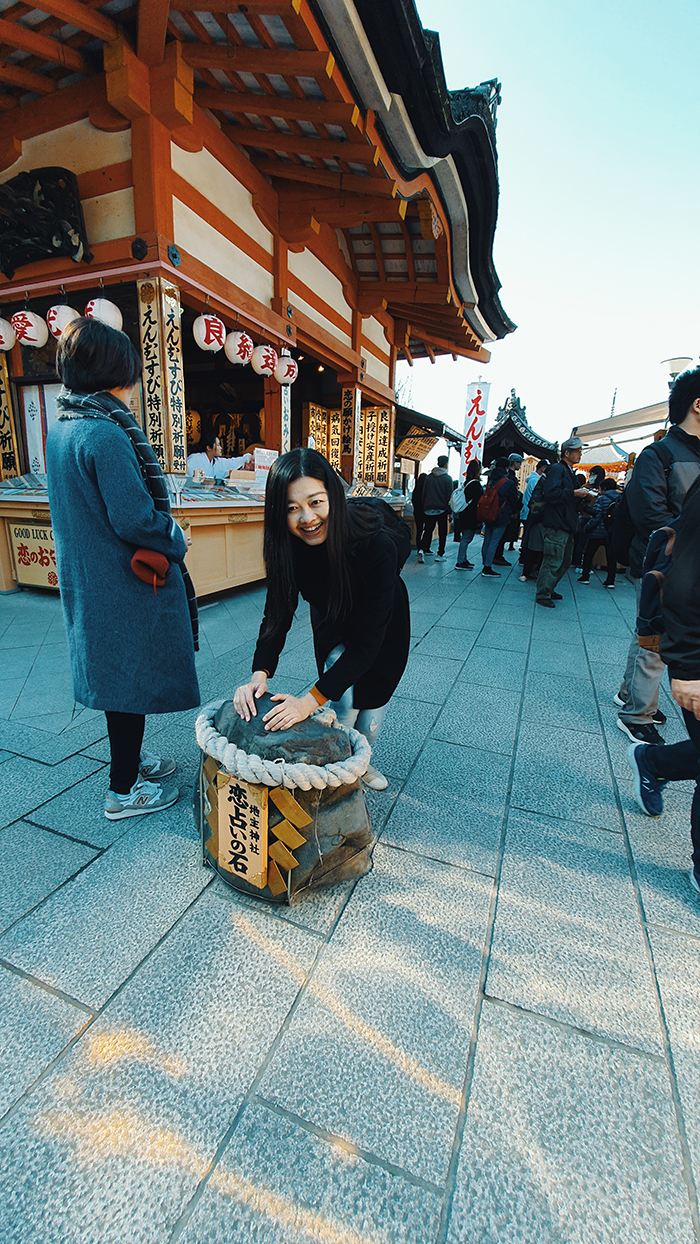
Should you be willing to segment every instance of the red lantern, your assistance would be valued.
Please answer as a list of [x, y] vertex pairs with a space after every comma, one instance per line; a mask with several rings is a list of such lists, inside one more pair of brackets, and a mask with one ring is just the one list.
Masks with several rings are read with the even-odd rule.
[[218, 352], [224, 347], [226, 335], [226, 326], [220, 318], [210, 313], [205, 313], [196, 318], [193, 325], [193, 335], [196, 343], [200, 349], [210, 352]]
[[251, 337], [244, 331], [235, 331], [228, 334], [225, 341], [224, 348], [226, 356], [233, 364], [244, 365], [250, 362], [254, 349], [254, 343]]
[[276, 352], [271, 346], [265, 345], [260, 345], [254, 349], [251, 358], [251, 365], [257, 374], [265, 376], [269, 376], [273, 374], [278, 362], [278, 357]]

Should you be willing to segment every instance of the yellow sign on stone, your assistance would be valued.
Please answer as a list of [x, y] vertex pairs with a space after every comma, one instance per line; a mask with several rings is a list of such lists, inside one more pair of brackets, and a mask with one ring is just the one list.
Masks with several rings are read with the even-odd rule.
[[260, 889], [267, 885], [268, 858], [268, 787], [248, 783], [220, 771], [217, 775], [218, 799], [218, 862], [221, 867]]

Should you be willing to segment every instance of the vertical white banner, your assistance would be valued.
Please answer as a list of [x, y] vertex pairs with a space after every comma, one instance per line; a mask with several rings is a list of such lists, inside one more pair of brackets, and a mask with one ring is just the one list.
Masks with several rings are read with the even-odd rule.
[[465, 426], [464, 430], [466, 438], [461, 457], [460, 481], [464, 481], [468, 464], [474, 460], [483, 461], [484, 434], [490, 386], [490, 382], [477, 381], [467, 385], [467, 396]]

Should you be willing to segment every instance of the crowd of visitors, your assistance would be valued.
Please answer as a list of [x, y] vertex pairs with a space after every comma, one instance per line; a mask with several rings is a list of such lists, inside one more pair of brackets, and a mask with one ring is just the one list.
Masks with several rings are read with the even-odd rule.
[[[601, 549], [605, 551], [605, 588], [614, 590], [618, 564], [623, 564], [635, 587], [636, 623], [619, 692], [614, 696], [620, 730], [629, 737], [628, 761], [633, 771], [637, 804], [649, 817], [663, 813], [663, 790], [668, 782], [693, 779], [696, 783], [691, 812], [692, 867], [690, 882], [700, 894], [700, 542], [696, 536], [700, 525], [700, 371], [700, 367], [677, 377], [669, 397], [669, 429], [640, 453], [624, 490], [597, 465], [587, 475], [573, 472], [581, 458], [583, 443], [575, 435], [562, 444], [558, 463], [539, 462], [527, 479], [522, 496], [517, 487], [518, 454], [495, 460], [482, 487], [481, 463], [470, 462], [463, 485], [464, 502], [455, 507], [455, 533], [461, 540], [456, 569], [474, 570], [466, 555], [474, 536], [483, 528], [483, 576], [498, 577], [493, 565], [509, 565], [503, 554], [505, 542], [522, 528], [520, 559], [522, 564], [521, 583], [536, 580], [536, 604], [552, 610], [562, 597], [555, 589], [573, 563], [580, 571], [577, 584], [589, 586], [594, 559]], [[667, 721], [658, 706], [660, 681], [666, 669], [689, 736], [686, 741], [666, 746], [658, 728]], [[423, 542], [420, 561], [431, 545]]]

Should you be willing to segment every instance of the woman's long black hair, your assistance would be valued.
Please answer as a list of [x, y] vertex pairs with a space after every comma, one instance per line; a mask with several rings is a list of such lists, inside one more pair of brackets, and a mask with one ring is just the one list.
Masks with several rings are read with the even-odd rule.
[[266, 489], [264, 525], [264, 558], [266, 570], [268, 598], [264, 636], [275, 632], [280, 621], [295, 601], [297, 591], [293, 559], [293, 537], [288, 528], [288, 486], [302, 477], [309, 477], [322, 482], [328, 494], [329, 512], [326, 543], [330, 577], [329, 606], [328, 615], [333, 622], [346, 615], [353, 604], [348, 569], [348, 557], [354, 545], [360, 540], [375, 533], [382, 525], [381, 517], [368, 506], [352, 503], [348, 506], [341, 480], [325, 457], [313, 449], [296, 448], [276, 459], [269, 473]]

